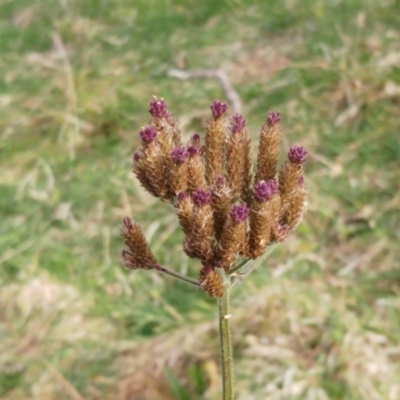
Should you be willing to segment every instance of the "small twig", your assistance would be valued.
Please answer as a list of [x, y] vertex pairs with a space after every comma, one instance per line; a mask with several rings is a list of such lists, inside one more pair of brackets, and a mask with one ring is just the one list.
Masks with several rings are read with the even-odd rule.
[[168, 70], [168, 75], [175, 78], [183, 80], [198, 78], [217, 78], [226, 94], [227, 97], [232, 105], [233, 110], [237, 113], [242, 114], [242, 103], [240, 97], [234, 88], [226, 72], [220, 69], [199, 70], [191, 71], [192, 72], [175, 69]]
[[166, 268], [160, 265], [157, 265], [153, 268], [160, 272], [164, 273], [185, 282], [195, 286], [197, 287], [201, 287], [200, 286], [199, 282], [195, 280], [185, 276], [173, 271], [169, 270]]

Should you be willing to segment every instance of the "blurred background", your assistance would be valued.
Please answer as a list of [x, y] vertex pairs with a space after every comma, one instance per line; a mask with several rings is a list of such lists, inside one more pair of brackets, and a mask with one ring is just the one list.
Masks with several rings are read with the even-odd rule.
[[283, 155], [291, 144], [306, 146], [309, 152], [306, 175], [309, 192], [309, 210], [299, 229], [233, 294], [233, 327], [237, 396], [239, 400], [288, 399], [398, 400], [400, 396], [400, 162], [400, 2], [396, 0], [286, 0], [282, 1], [224, 0], [96, 0], [0, 0], [0, 399], [118, 399], [123, 400], [216, 399], [220, 397], [216, 302], [182, 284], [148, 271], [127, 272], [118, 264], [122, 247], [118, 226], [126, 214], [140, 222], [160, 262], [173, 269], [196, 277], [200, 266], [181, 252], [182, 235], [171, 207], [146, 195], [130, 171], [132, 154], [139, 145], [138, 130], [149, 121], [148, 106], [152, 95], [164, 98], [181, 125], [185, 137], [203, 129], [212, 99], [227, 100], [233, 111], [229, 94], [215, 76], [180, 80], [171, 70], [192, 72], [200, 69], [224, 71], [237, 94], [255, 145], [268, 110], [281, 111], [283, 128]]

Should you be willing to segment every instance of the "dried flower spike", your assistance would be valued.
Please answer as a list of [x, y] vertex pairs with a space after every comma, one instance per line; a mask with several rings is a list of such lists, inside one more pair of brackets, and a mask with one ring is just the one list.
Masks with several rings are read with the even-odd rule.
[[209, 185], [212, 185], [217, 177], [223, 175], [225, 164], [225, 153], [226, 127], [225, 120], [223, 117], [227, 109], [226, 103], [215, 100], [210, 107], [212, 112], [212, 118], [208, 121], [205, 142], [204, 152], [206, 172], [206, 178]]
[[152, 269], [157, 262], [148, 245], [144, 235], [139, 225], [128, 217], [124, 217], [122, 225], [120, 229], [121, 235], [124, 239], [124, 243], [129, 249], [129, 251], [124, 250], [122, 253], [122, 264], [129, 269]]
[[229, 213], [229, 216], [224, 225], [219, 244], [219, 266], [223, 267], [227, 271], [229, 271], [231, 265], [239, 254], [244, 250], [247, 244], [246, 239], [246, 229], [247, 231], [246, 221], [250, 211], [246, 205], [234, 205]]
[[232, 192], [232, 203], [242, 198], [243, 201], [248, 202], [250, 189], [252, 178], [252, 172], [251, 174], [252, 165], [250, 151], [251, 143], [246, 128], [246, 120], [239, 114], [235, 114], [231, 120], [231, 134], [227, 140], [226, 145], [226, 169], [228, 182]]
[[281, 130], [279, 125], [280, 117], [279, 113], [270, 111], [267, 116], [267, 120], [262, 127], [260, 134], [259, 150], [257, 160], [257, 170], [255, 180], [256, 182], [262, 180], [266, 181], [275, 178], [277, 167], [280, 146]]
[[271, 237], [272, 229], [278, 224], [280, 208], [280, 197], [278, 189], [278, 183], [274, 180], [270, 180], [266, 182], [262, 181], [258, 182], [254, 187], [254, 196], [250, 212], [250, 227], [248, 257], [254, 259], [262, 255], [271, 241]]
[[204, 265], [199, 274], [199, 282], [202, 290], [206, 292], [210, 297], [219, 298], [223, 296], [223, 285], [221, 277], [218, 272], [209, 265]]

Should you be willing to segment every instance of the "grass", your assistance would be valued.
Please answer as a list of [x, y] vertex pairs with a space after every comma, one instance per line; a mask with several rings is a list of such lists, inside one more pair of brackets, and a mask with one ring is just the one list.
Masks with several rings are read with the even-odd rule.
[[279, 248], [264, 266], [233, 293], [233, 319], [238, 399], [296, 399], [397, 400], [400, 396], [400, 335], [399, 173], [400, 37], [398, 29], [399, 1], [268, 1], [234, 0], [197, 2], [150, 0], [77, 1], [59, 2], [44, 0], [34, 3], [6, 0], [0, 4], [0, 354], [0, 397], [7, 399], [217, 399], [219, 391], [215, 304], [203, 295], [153, 273], [127, 273], [118, 264], [121, 242], [117, 228], [123, 216], [130, 215], [142, 223], [161, 262], [196, 277], [198, 266], [181, 254], [180, 243], [182, 236], [168, 206], [160, 204], [144, 193], [130, 172], [130, 158], [139, 142], [137, 132], [147, 121], [147, 106], [152, 94], [166, 98], [171, 110], [182, 120], [186, 135], [200, 129], [212, 99], [226, 97], [217, 81], [206, 79], [179, 81], [167, 76], [170, 69], [220, 68], [227, 72], [239, 94], [254, 140], [268, 109], [280, 110], [285, 128], [284, 146], [303, 143], [311, 152], [306, 174], [310, 192], [308, 214], [294, 237]]

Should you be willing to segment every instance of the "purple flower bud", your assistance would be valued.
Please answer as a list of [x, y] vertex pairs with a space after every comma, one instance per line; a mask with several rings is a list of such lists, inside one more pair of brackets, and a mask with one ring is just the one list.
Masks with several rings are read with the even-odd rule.
[[304, 176], [300, 176], [298, 179], [298, 183], [300, 187], [304, 187], [305, 181]]
[[150, 102], [150, 106], [149, 111], [152, 116], [159, 119], [164, 118], [169, 116], [169, 112], [167, 110], [167, 106], [166, 102], [162, 99], [158, 100], [159, 99], [155, 99]]
[[153, 126], [146, 126], [148, 127], [143, 127], [139, 132], [143, 142], [148, 144], [152, 142], [153, 142], [157, 135], [157, 131], [155, 127]]
[[268, 181], [261, 181], [257, 182], [254, 186], [254, 195], [257, 200], [261, 202], [264, 202], [269, 200], [278, 190], [278, 184], [276, 180], [272, 179]]
[[223, 176], [218, 176], [216, 179], [216, 184], [217, 186], [221, 186], [225, 184], [225, 177]]
[[278, 112], [269, 111], [267, 117], [267, 122], [269, 126], [273, 126], [280, 122], [280, 113]]
[[214, 118], [215, 120], [221, 117], [227, 110], [227, 104], [224, 102], [216, 100], [214, 100], [214, 101], [210, 107]]
[[292, 146], [289, 151], [288, 153], [288, 157], [290, 161], [296, 164], [301, 164], [305, 162], [307, 155], [307, 151], [301, 146]]
[[140, 151], [136, 151], [133, 156], [134, 161], [137, 162], [139, 161], [142, 155], [141, 155]]
[[190, 157], [193, 157], [198, 154], [200, 150], [199, 151], [199, 147], [193, 146], [188, 146], [187, 151]]
[[187, 159], [189, 155], [189, 154], [185, 147], [181, 146], [183, 147], [176, 147], [172, 150], [171, 155], [172, 160], [177, 164], [183, 164]]
[[192, 192], [192, 199], [194, 204], [199, 207], [209, 204], [211, 201], [211, 194], [209, 191], [205, 191], [201, 189], [197, 189]]
[[248, 218], [249, 211], [248, 207], [245, 205], [236, 205], [234, 206], [233, 206], [230, 212], [230, 215], [236, 225], [246, 220], [247, 216]]
[[290, 230], [289, 226], [285, 224], [286, 225], [278, 225], [276, 228], [275, 236], [275, 240], [278, 242], [283, 242], [288, 236], [290, 232]]
[[184, 201], [188, 198], [188, 194], [187, 193], [182, 191], [182, 192], [179, 193], [177, 197], [178, 201], [180, 202]]
[[245, 128], [246, 124], [246, 121], [241, 114], [236, 114], [232, 116], [232, 126], [231, 131], [232, 129], [232, 134], [234, 134], [241, 131]]
[[127, 216], [126, 215], [123, 219], [123, 223], [127, 228], [131, 228], [133, 227], [133, 223], [131, 218]]
[[199, 147], [201, 143], [201, 139], [199, 134], [197, 132], [196, 134], [192, 134], [194, 135], [190, 138], [190, 144], [193, 146]]
[[125, 259], [129, 258], [130, 254], [129, 251], [128, 251], [124, 249], [124, 250], [121, 251], [121, 255], [124, 260], [127, 260]]
[[201, 272], [203, 275], [207, 275], [211, 273], [213, 270], [212, 266], [206, 265], [204, 265], [201, 270]]

